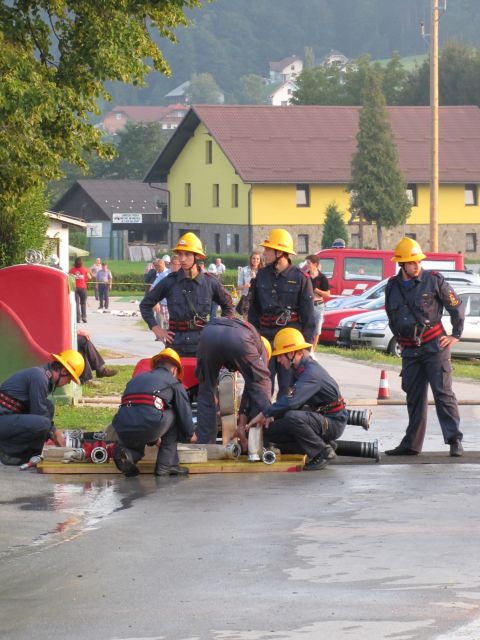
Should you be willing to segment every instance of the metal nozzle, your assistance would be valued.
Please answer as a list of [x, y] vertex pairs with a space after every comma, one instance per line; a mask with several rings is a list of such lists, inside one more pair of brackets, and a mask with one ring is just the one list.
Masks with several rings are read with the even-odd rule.
[[269, 465], [275, 463], [276, 459], [276, 454], [273, 450], [267, 449], [263, 452], [262, 456], [262, 460], [264, 463]]
[[371, 409], [365, 409], [363, 410], [347, 410], [348, 415], [347, 420], [347, 424], [351, 425], [360, 426], [364, 429], [368, 430], [370, 426], [370, 421], [372, 413]]
[[98, 446], [93, 448], [91, 452], [90, 457], [93, 463], [98, 464], [102, 464], [108, 461], [108, 452], [106, 448]]

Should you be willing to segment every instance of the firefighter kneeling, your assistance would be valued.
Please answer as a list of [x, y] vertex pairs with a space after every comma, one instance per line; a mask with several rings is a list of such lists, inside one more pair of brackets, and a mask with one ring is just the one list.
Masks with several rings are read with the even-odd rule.
[[113, 459], [118, 469], [128, 477], [134, 477], [140, 472], [136, 464], [143, 456], [146, 444], [159, 446], [154, 473], [156, 476], [187, 475], [188, 469], [180, 466], [177, 451], [177, 441], [190, 442], [194, 431], [191, 409], [186, 391], [181, 382], [183, 371], [179, 356], [172, 348], [166, 348], [151, 359], [152, 370], [136, 376], [129, 382], [123, 394], [120, 409], [113, 418], [112, 425], [118, 436], [119, 442], [113, 450]]
[[293, 370], [294, 383], [289, 395], [283, 395], [273, 404], [248, 423], [247, 427], [263, 424], [265, 428], [264, 440], [279, 446], [281, 450], [293, 453], [305, 453], [308, 459], [304, 470], [318, 470], [324, 468], [335, 456], [335, 441], [343, 434], [347, 421], [347, 411], [337, 383], [317, 361], [310, 357], [311, 344], [307, 343], [298, 329], [287, 328], [278, 332], [274, 340], [274, 348], [272, 355], [277, 356], [282, 367]]

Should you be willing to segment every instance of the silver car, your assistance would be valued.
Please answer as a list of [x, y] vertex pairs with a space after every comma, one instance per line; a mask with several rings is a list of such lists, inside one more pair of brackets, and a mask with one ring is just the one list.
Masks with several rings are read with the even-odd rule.
[[[388, 325], [388, 319], [385, 311], [377, 311], [349, 318], [348, 321], [354, 321], [350, 336], [351, 345], [374, 349], [390, 353], [400, 358], [401, 351]], [[465, 324], [461, 340], [452, 347], [452, 354], [459, 357], [480, 358], [480, 286], [469, 285], [471, 286], [456, 286], [455, 291], [465, 305]], [[444, 311], [442, 322], [447, 334], [451, 334], [452, 328], [448, 312]]]

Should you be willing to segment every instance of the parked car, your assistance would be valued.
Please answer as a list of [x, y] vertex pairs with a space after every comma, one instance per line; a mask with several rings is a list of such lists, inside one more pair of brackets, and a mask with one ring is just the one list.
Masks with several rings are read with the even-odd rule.
[[[389, 278], [386, 278], [382, 281], [358, 295], [338, 296], [330, 299], [326, 304], [326, 311], [335, 309], [360, 307], [365, 301], [378, 298], [383, 295]], [[471, 284], [480, 286], [480, 275], [470, 270], [440, 270], [440, 273], [455, 287], [462, 285], [467, 285]]]
[[348, 316], [340, 320], [335, 330], [336, 345], [347, 348], [353, 347], [351, 334], [354, 327], [356, 326], [357, 322], [361, 323], [363, 319], [372, 316], [377, 316], [381, 311], [374, 311], [358, 313], [354, 315]]
[[[397, 270], [397, 264], [392, 261], [393, 252], [389, 250], [370, 250], [354, 248], [331, 248], [319, 251], [316, 255], [320, 258], [322, 272], [329, 280], [330, 290], [333, 295], [359, 295], [384, 279], [395, 274]], [[440, 269], [462, 270], [464, 266], [463, 255], [458, 253], [427, 253], [424, 262], [424, 269]]]
[[340, 321], [344, 318], [384, 307], [384, 295], [376, 299], [363, 301], [360, 307], [355, 307], [343, 309], [325, 311], [323, 323], [319, 341], [325, 344], [334, 344], [336, 341], [335, 331]]
[[[350, 340], [352, 346], [361, 346], [387, 352], [400, 357], [401, 351], [388, 325], [388, 320], [385, 311], [378, 311], [377, 313], [365, 314], [357, 319], [351, 329]], [[452, 355], [459, 357], [480, 358], [480, 286], [468, 285], [454, 287], [465, 306], [465, 324], [461, 340], [452, 347]], [[445, 311], [442, 320], [446, 333], [450, 335], [452, 329], [449, 314]]]

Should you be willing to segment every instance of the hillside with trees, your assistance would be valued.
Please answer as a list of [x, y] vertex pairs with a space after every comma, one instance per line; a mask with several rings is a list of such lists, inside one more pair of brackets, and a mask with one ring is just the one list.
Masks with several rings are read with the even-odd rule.
[[[216, 0], [204, 4], [202, 10], [186, 11], [193, 23], [187, 28], [180, 27], [175, 30], [179, 45], [162, 40], [161, 48], [173, 71], [170, 78], [153, 73], [148, 78], [149, 86], [143, 89], [132, 86], [110, 85], [114, 104], [162, 104], [165, 94], [194, 75], [209, 73], [225, 96], [225, 102], [244, 102], [238, 94], [245, 76], [268, 77], [268, 63], [296, 53], [308, 62], [309, 55], [313, 55], [310, 65], [317, 63], [332, 50], [339, 50], [352, 60], [368, 53], [372, 59], [389, 59], [395, 51], [402, 56], [421, 55], [428, 51], [428, 37], [422, 38], [420, 24], [425, 23], [425, 33], [429, 32], [431, 0], [361, 0], [300, 0]], [[480, 14], [477, 0], [457, 0], [449, 3], [446, 13], [442, 14], [440, 22], [440, 47], [450, 40], [457, 40], [470, 45], [480, 45]]]

